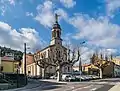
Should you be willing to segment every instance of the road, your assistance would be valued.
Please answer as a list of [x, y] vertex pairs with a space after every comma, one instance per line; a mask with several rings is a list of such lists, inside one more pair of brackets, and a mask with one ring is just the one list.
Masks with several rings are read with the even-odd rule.
[[[10, 91], [107, 91], [115, 85], [119, 83], [120, 82], [120, 78], [112, 78], [110, 79], [104, 79], [92, 81], [80, 82], [59, 82], [59, 83], [54, 80], [33, 80], [28, 83], [31, 83], [31, 86], [23, 89], [13, 90]], [[38, 84], [36, 85], [34, 87], [34, 84]], [[11, 90], [6, 90], [9, 91]]]

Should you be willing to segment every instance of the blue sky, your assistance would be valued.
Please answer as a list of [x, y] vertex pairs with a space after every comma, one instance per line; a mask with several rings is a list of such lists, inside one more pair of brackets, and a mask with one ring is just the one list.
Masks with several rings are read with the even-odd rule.
[[90, 50], [84, 54], [83, 58], [87, 60], [88, 56], [96, 50], [94, 49], [102, 50], [102, 52], [109, 54], [119, 55], [120, 45], [120, 15], [119, 10], [120, 12], [120, 0], [0, 0], [0, 45], [22, 50], [23, 48], [23, 43], [25, 42], [31, 47], [31, 51], [36, 51], [34, 50], [39, 49], [49, 45], [51, 37], [51, 31], [52, 25], [54, 22], [54, 14], [57, 13], [60, 15], [59, 22], [61, 26], [62, 30], [62, 36], [64, 46], [66, 43], [66, 41], [73, 46], [79, 45], [80, 42], [85, 41], [87, 42], [82, 47], [83, 51], [86, 50]]

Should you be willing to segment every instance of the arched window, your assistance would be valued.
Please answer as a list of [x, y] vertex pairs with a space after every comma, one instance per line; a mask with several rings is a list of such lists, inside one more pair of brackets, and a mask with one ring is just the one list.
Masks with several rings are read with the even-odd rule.
[[52, 37], [55, 37], [55, 31], [52, 31]]

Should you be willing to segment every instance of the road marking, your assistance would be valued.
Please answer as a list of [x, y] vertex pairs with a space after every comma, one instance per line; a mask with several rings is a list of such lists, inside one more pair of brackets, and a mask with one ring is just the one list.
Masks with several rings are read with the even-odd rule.
[[93, 86], [94, 85], [91, 85], [83, 87], [84, 88], [88, 88]]
[[98, 82], [98, 84], [107, 84], [109, 82]]
[[98, 89], [96, 88], [92, 88], [94, 89], [90, 89], [90, 91], [94, 91]]
[[73, 91], [77, 91], [83, 89], [92, 87], [94, 85], [90, 85], [88, 86], [82, 87], [72, 90]]

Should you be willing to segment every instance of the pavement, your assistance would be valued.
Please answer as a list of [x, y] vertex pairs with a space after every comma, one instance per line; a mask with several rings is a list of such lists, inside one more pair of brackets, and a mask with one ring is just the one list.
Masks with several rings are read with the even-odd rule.
[[111, 88], [109, 91], [120, 91], [120, 83], [118, 83], [118, 84]]
[[40, 84], [38, 81], [34, 80], [31, 80], [27, 82], [29, 83], [25, 86], [20, 88], [11, 89], [7, 90], [2, 90], [5, 91], [24, 91], [28, 90], [29, 91], [29, 89], [35, 88], [41, 85]]
[[58, 82], [55, 80], [48, 79], [44, 80], [40, 79], [41, 80], [33, 80], [29, 81], [28, 85], [24, 87], [15, 89], [7, 90], [3, 90], [6, 91], [120, 91], [120, 78], [112, 78], [107, 79], [102, 79], [93, 81], [77, 82]]

